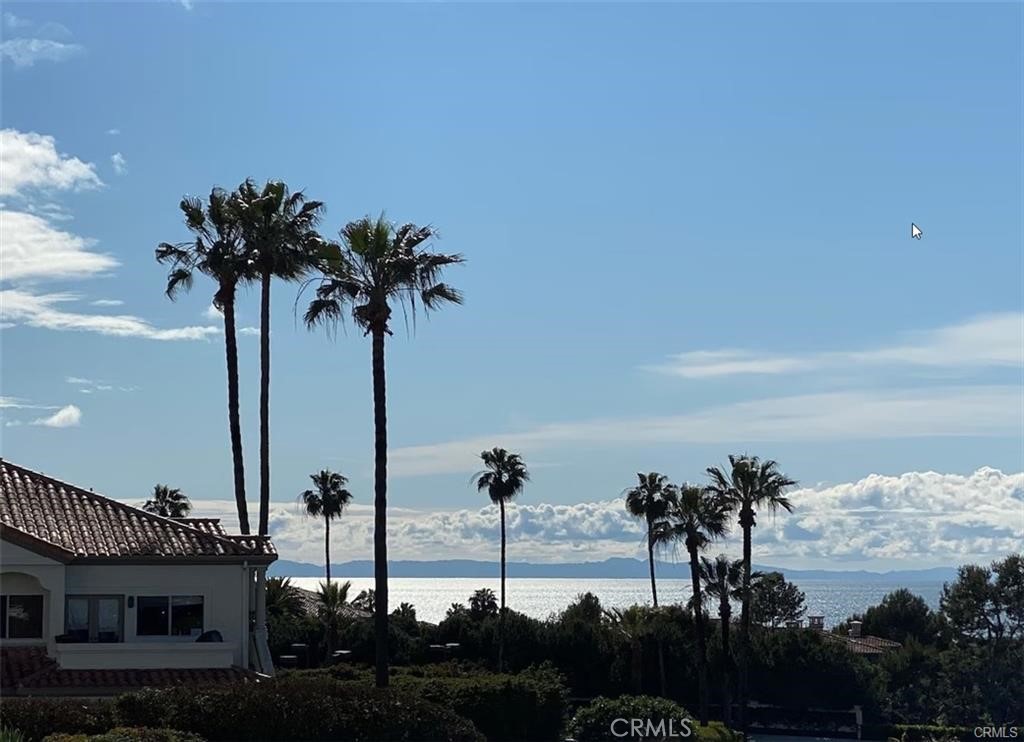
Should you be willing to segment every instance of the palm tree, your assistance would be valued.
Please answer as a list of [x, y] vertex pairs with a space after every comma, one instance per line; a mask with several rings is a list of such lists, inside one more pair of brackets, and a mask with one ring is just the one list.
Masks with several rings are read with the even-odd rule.
[[346, 506], [351, 502], [353, 495], [345, 487], [349, 479], [340, 474], [326, 469], [309, 476], [316, 488], [303, 491], [299, 496], [299, 500], [303, 507], [305, 514], [310, 517], [323, 517], [325, 526], [325, 573], [327, 584], [331, 583], [330, 564], [330, 524], [333, 519], [340, 517]]
[[498, 614], [498, 605], [496, 597], [493, 591], [489, 588], [480, 588], [473, 592], [469, 599], [469, 610], [472, 617], [478, 619]]
[[326, 661], [330, 662], [333, 655], [335, 640], [338, 628], [347, 615], [348, 594], [351, 588], [351, 582], [335, 583], [329, 581], [320, 583], [317, 595], [316, 612], [318, 617], [325, 629]]
[[643, 692], [642, 672], [643, 668], [642, 655], [642, 639], [649, 631], [648, 623], [650, 619], [645, 606], [634, 605], [624, 609], [616, 608], [604, 609], [603, 614], [609, 623], [615, 634], [626, 642], [630, 650], [630, 675], [634, 694], [639, 695]]
[[228, 414], [233, 463], [234, 489], [240, 532], [248, 536], [250, 530], [245, 492], [245, 479], [239, 411], [239, 381], [237, 344], [235, 322], [235, 300], [238, 284], [252, 278], [252, 267], [242, 248], [242, 235], [236, 208], [229, 194], [221, 188], [213, 188], [205, 206], [199, 198], [184, 197], [179, 206], [185, 217], [186, 226], [195, 236], [194, 242], [178, 243], [161, 243], [156, 249], [157, 262], [170, 265], [166, 293], [173, 301], [181, 291], [191, 289], [195, 271], [211, 277], [217, 285], [212, 304], [223, 313], [228, 381]]
[[284, 577], [267, 577], [266, 582], [266, 611], [268, 616], [275, 617], [299, 616], [304, 610], [304, 604], [300, 590], [290, 582], [290, 578]]
[[252, 179], [246, 179], [233, 195], [241, 222], [245, 249], [252, 261], [261, 286], [260, 343], [260, 502], [258, 535], [268, 535], [270, 489], [269, 436], [270, 340], [270, 306], [271, 282], [274, 277], [288, 281], [298, 281], [315, 267], [323, 242], [315, 229], [324, 211], [322, 201], [306, 201], [303, 192], [292, 193], [282, 181], [268, 181], [260, 191]]
[[489, 451], [484, 451], [479, 455], [486, 468], [473, 476], [478, 491], [487, 491], [491, 501], [499, 506], [500, 526], [500, 596], [498, 672], [503, 670], [504, 640], [504, 620], [506, 609], [506, 504], [521, 493], [530, 476], [524, 462], [519, 454], [511, 453], [502, 448], [496, 447]]
[[722, 688], [723, 710], [723, 718], [727, 727], [731, 727], [731, 682], [733, 661], [731, 653], [730, 642], [731, 601], [740, 597], [740, 589], [742, 569], [742, 560], [730, 561], [726, 555], [720, 554], [714, 561], [701, 557], [701, 579], [705, 592], [710, 600], [718, 600], [718, 614], [720, 623], [723, 664], [723, 684]]
[[656, 541], [660, 543], [683, 542], [689, 557], [693, 596], [691, 601], [696, 629], [696, 658], [698, 670], [699, 694], [699, 715], [701, 726], [708, 723], [708, 680], [705, 631], [702, 604], [699, 554], [712, 541], [722, 536], [726, 532], [729, 509], [725, 501], [702, 488], [684, 483], [669, 492], [669, 502], [665, 517], [655, 528]]
[[750, 641], [750, 601], [752, 530], [756, 525], [756, 513], [758, 509], [766, 509], [772, 513], [782, 508], [791, 513], [793, 507], [783, 492], [798, 483], [778, 471], [777, 462], [770, 460], [762, 461], [756, 456], [741, 456], [729, 455], [729, 470], [724, 471], [716, 467], [707, 468], [707, 473], [711, 480], [708, 490], [728, 503], [731, 510], [738, 511], [743, 537], [743, 563], [741, 593], [742, 602], [740, 632], [740, 729], [745, 733], [747, 728], [748, 679]]
[[392, 301], [411, 309], [414, 317], [418, 304], [429, 312], [449, 303], [461, 304], [461, 293], [440, 280], [443, 268], [464, 262], [460, 255], [435, 253], [421, 247], [435, 234], [433, 228], [407, 224], [397, 227], [382, 216], [375, 220], [369, 217], [348, 223], [341, 231], [341, 245], [332, 246], [322, 260], [324, 275], [304, 318], [307, 325], [334, 324], [343, 317], [345, 307], [349, 305], [355, 324], [372, 336], [372, 362], [375, 444], [374, 490], [375, 653], [375, 673], [377, 687], [386, 687], [389, 683], [387, 638], [388, 616], [387, 553], [387, 429], [385, 339], [391, 332]]
[[666, 494], [671, 487], [667, 477], [659, 473], [653, 472], [647, 474], [637, 473], [638, 485], [624, 491], [626, 510], [633, 516], [645, 519], [647, 530], [646, 535], [653, 605], [658, 607], [655, 572], [654, 545], [654, 525], [664, 516], [667, 505]]
[[144, 511], [168, 518], [182, 518], [187, 517], [192, 508], [190, 500], [180, 489], [172, 488], [162, 484], [156, 484], [151, 499], [147, 500], [142, 507]]

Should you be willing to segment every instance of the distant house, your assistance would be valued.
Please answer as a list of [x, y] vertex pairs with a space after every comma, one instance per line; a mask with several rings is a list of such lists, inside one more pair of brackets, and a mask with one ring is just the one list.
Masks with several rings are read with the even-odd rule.
[[103, 693], [141, 685], [234, 681], [255, 678], [253, 670], [271, 672], [265, 629], [265, 571], [277, 556], [268, 537], [228, 535], [217, 519], [161, 517], [0, 459], [0, 679], [5, 693]]
[[[809, 624], [811, 629], [823, 632], [823, 636], [828, 640], [842, 644], [849, 650], [870, 659], [875, 659], [890, 651], [898, 649], [902, 646], [901, 643], [880, 637], [862, 634], [862, 622], [855, 620], [849, 622], [848, 634], [838, 634], [825, 631], [823, 616], [809, 616]], [[791, 628], [798, 628], [802, 627], [802, 622], [796, 621], [786, 625]]]

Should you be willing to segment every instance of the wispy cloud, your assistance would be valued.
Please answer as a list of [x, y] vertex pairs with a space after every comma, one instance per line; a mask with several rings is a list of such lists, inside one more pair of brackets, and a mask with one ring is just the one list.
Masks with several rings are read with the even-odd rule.
[[591, 419], [583, 421], [552, 423], [521, 432], [495, 433], [435, 444], [401, 447], [389, 452], [390, 472], [400, 476], [476, 471], [479, 452], [498, 443], [527, 453], [577, 446], [636, 446], [654, 444], [713, 443], [887, 439], [941, 436], [1011, 436], [1019, 434], [1023, 399], [1020, 387], [991, 385], [898, 389], [882, 389], [802, 395], [745, 401], [676, 415], [647, 417]]
[[58, 409], [57, 406], [43, 405], [34, 404], [25, 400], [19, 398], [6, 396], [0, 396], [0, 409]]
[[120, 152], [116, 152], [111, 157], [111, 163], [116, 175], [125, 175], [127, 171], [127, 164], [125, 158]]
[[217, 307], [211, 304], [204, 310], [203, 315], [206, 319], [214, 321], [223, 321], [223, 314]]
[[[38, 205], [35, 197], [55, 192], [100, 188], [103, 184], [92, 164], [59, 152], [54, 137], [4, 128], [0, 133], [0, 196], [10, 197], [18, 203], [18, 208], [0, 208], [0, 228], [5, 246], [0, 256], [0, 278], [5, 286], [0, 292], [0, 318], [5, 328], [18, 324], [53, 330], [94, 332], [102, 335], [160, 340], [195, 340], [207, 338], [220, 332], [215, 326], [197, 326], [163, 329], [133, 315], [90, 314], [65, 310], [62, 305], [80, 298], [72, 293], [38, 293], [38, 282], [90, 278], [116, 268], [120, 264], [113, 257], [94, 251], [95, 242], [54, 226], [51, 219], [67, 217], [59, 205], [47, 200]], [[122, 302], [114, 299], [100, 299], [91, 303], [97, 307], [119, 306]]]
[[108, 129], [106, 133], [111, 136], [115, 136], [120, 135], [121, 131], [117, 128], [110, 128], [112, 129]]
[[34, 420], [31, 425], [41, 426], [55, 428], [63, 428], [79, 426], [82, 418], [81, 410], [76, 406], [72, 404], [61, 408], [52, 415]]
[[63, 303], [73, 301], [78, 297], [68, 294], [54, 294], [38, 295], [19, 290], [12, 289], [0, 291], [0, 309], [3, 319], [20, 323], [33, 327], [64, 331], [83, 331], [118, 337], [133, 337], [164, 341], [205, 339], [218, 334], [220, 329], [209, 326], [195, 326], [166, 329], [157, 328], [141, 318], [130, 315], [101, 315], [64, 311], [59, 307]]
[[72, 35], [69, 29], [61, 24], [53, 22], [38, 23], [30, 19], [17, 16], [7, 11], [3, 16], [4, 27], [19, 34], [0, 43], [0, 58], [8, 59], [18, 68], [30, 67], [40, 61], [60, 62], [70, 58], [84, 51], [82, 46], [68, 41]]
[[982, 315], [961, 323], [913, 335], [901, 343], [866, 349], [778, 355], [743, 349], [704, 350], [676, 354], [663, 364], [645, 368], [688, 379], [698, 379], [745, 374], [790, 374], [816, 372], [826, 369], [847, 370], [851, 367], [876, 366], [910, 366], [955, 369], [1024, 365], [1024, 312], [1007, 312]]
[[5, 282], [23, 279], [60, 279], [79, 278], [105, 272], [118, 266], [118, 262], [113, 257], [91, 251], [94, 241], [57, 228], [40, 216], [20, 211], [0, 210], [0, 230], [4, 237], [4, 248], [0, 261], [0, 274]]
[[16, 38], [0, 42], [0, 57], [8, 59], [18, 68], [30, 67], [41, 61], [58, 62], [66, 60], [82, 52], [84, 48], [80, 44], [62, 42], [50, 39], [34, 38]]
[[31, 20], [17, 16], [10, 12], [3, 12], [3, 20], [5, 27], [13, 29], [28, 28], [33, 26], [35, 24]]
[[259, 328], [251, 326], [247, 326], [239, 329], [239, 334], [246, 335], [254, 336], [260, 334]]

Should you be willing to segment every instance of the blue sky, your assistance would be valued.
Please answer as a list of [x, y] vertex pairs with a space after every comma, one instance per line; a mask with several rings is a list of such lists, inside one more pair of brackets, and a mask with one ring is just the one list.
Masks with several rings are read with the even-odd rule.
[[[886, 474], [897, 507], [927, 509], [935, 493], [906, 487], [905, 473], [935, 471], [970, 489], [974, 471], [993, 466], [1009, 478], [981, 536], [939, 535], [901, 549], [882, 543], [845, 556], [825, 548], [796, 561], [927, 562], [944, 543], [943, 559], [1005, 551], [1006, 540], [1024, 536], [1022, 439], [1022, 6], [1018, 4], [560, 5], [164, 4], [5, 4], [3, 35], [4, 219], [3, 456], [119, 498], [141, 500], [157, 480], [178, 486], [209, 507], [231, 495], [223, 349], [205, 282], [174, 304], [163, 297], [164, 271], [152, 258], [156, 243], [186, 238], [176, 205], [182, 195], [276, 177], [327, 203], [326, 234], [366, 212], [437, 226], [442, 250], [465, 253], [469, 262], [449, 275], [467, 302], [395, 336], [388, 349], [392, 459], [391, 502], [413, 513], [474, 512], [486, 503], [468, 485], [475, 452], [495, 444], [523, 451], [535, 474], [522, 505], [567, 507], [613, 500], [642, 468], [692, 480], [734, 451], [776, 458], [787, 472], [818, 493]], [[295, 287], [280, 284], [273, 295], [272, 490], [285, 519], [309, 472], [327, 466], [349, 474], [358, 503], [372, 501], [369, 343], [353, 331], [334, 340], [304, 330], [294, 315]], [[257, 493], [257, 338], [241, 337], [244, 430], [251, 500]], [[423, 542], [430, 554], [476, 554], [489, 534], [462, 523], [463, 541]], [[546, 557], [621, 552], [582, 532]], [[242, 296], [240, 326], [257, 325], [256, 290]], [[908, 238], [912, 220], [925, 231], [921, 242]]]

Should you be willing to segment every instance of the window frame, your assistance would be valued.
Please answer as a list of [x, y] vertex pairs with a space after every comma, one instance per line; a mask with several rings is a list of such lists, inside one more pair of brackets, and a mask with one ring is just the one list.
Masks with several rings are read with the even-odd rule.
[[[184, 642], [193, 641], [206, 631], [206, 595], [197, 593], [163, 593], [157, 594], [135, 595], [135, 635], [138, 640], [145, 641], [165, 641]], [[174, 598], [185, 598], [198, 599], [198, 603], [201, 609], [200, 624], [198, 634], [173, 634], [174, 604]], [[139, 627], [142, 599], [164, 599], [167, 612], [167, 618], [165, 632], [160, 634], [150, 633], [144, 634], [140, 632]]]
[[[0, 631], [0, 638], [6, 641], [33, 641], [44, 640], [46, 633], [46, 615], [47, 609], [45, 593], [2, 593], [0, 597], [2, 621], [3, 625]], [[10, 608], [10, 600], [15, 599], [21, 599], [30, 598], [39, 600], [39, 634], [30, 636], [12, 636], [10, 626], [12, 615]]]
[[[125, 639], [126, 616], [125, 607], [125, 596], [121, 594], [66, 594], [65, 599], [65, 607], [64, 628], [65, 634], [69, 633], [70, 605], [72, 600], [88, 600], [88, 638], [83, 643], [123, 643]], [[98, 637], [99, 613], [99, 600], [118, 600], [118, 639], [114, 642], [101, 642]]]

